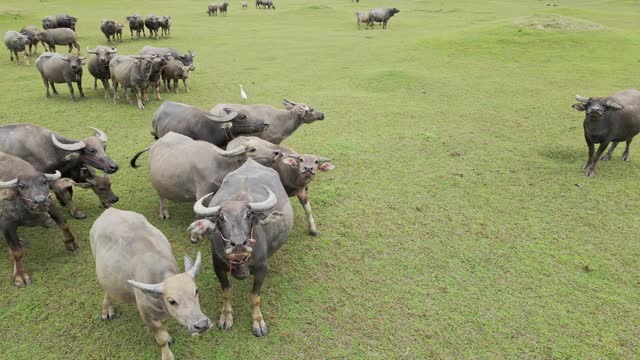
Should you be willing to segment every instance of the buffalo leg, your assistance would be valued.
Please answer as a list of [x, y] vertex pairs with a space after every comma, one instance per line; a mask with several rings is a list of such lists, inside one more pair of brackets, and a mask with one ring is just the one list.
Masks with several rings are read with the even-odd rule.
[[185, 88], [186, 93], [190, 93], [190, 91], [187, 84], [187, 79], [183, 79], [183, 84]]
[[73, 83], [71, 81], [67, 81], [67, 85], [68, 85], [71, 96], [72, 102], [76, 102], [76, 99], [73, 87]]
[[303, 189], [296, 194], [300, 202], [304, 209], [307, 216], [309, 231], [310, 235], [316, 236], [318, 233], [315, 224], [311, 209], [311, 206], [305, 189]]
[[168, 332], [166, 327], [161, 322], [151, 318], [152, 315], [142, 309], [145, 307], [137, 301], [136, 303], [142, 319], [145, 324], [150, 328], [153, 333], [157, 343], [160, 346], [162, 354], [162, 360], [174, 360], [174, 357], [170, 349], [171, 344], [173, 343], [173, 339]]
[[266, 276], [267, 270], [266, 266], [262, 266], [254, 269], [254, 273], [253, 286], [251, 294], [250, 301], [253, 307], [253, 317], [252, 329], [255, 336], [260, 337], [265, 336], [268, 332], [268, 327], [267, 327], [260, 309], [261, 301], [260, 296], [260, 292], [262, 284]]
[[78, 56], [82, 55], [81, 54], [80, 51], [80, 47], [78, 43], [77, 42], [73, 42], [72, 45], [72, 46], [76, 48], [78, 52]]
[[587, 162], [583, 168], [583, 170], [586, 170], [589, 166], [593, 157], [595, 150], [594, 143], [590, 141], [590, 139], [585, 135], [585, 140], [587, 144], [588, 148], [588, 157]]
[[101, 79], [103, 86], [103, 87], [105, 91], [105, 99], [108, 99], [109, 97], [110, 86], [108, 80], [106, 79]]
[[94, 92], [97, 91], [97, 78], [94, 77], [94, 89], [93, 87]]
[[629, 155], [629, 151], [630, 145], [633, 139], [630, 139], [626, 141], [626, 147], [622, 156], [622, 160], [626, 162], [626, 161], [630, 161], [628, 159]]
[[214, 259], [214, 269], [217, 277], [221, 285], [223, 293], [223, 305], [220, 317], [218, 324], [218, 328], [222, 330], [228, 330], [232, 327], [233, 323], [233, 311], [231, 302], [232, 298], [232, 290], [231, 285], [228, 279], [227, 273], [227, 269], [224, 263], [217, 264]]
[[49, 84], [48, 80], [44, 77], [44, 75], [42, 76], [46, 91], [46, 97], [49, 98], [50, 96], [49, 88]]
[[71, 53], [73, 49], [73, 45], [71, 44], [68, 45], [69, 49], [69, 53]]
[[10, 60], [12, 63], [14, 59], [13, 56], [13, 52], [12, 50], [8, 50], [10, 51]]
[[595, 168], [598, 161], [602, 154], [606, 149], [610, 142], [604, 142], [602, 143], [601, 143], [598, 149], [591, 159], [591, 163], [585, 170], [584, 175], [589, 177], [593, 177], [595, 174]]
[[119, 85], [115, 78], [112, 78], [113, 92], [113, 103], [116, 104], [117, 104], [118, 96], [117, 92], [118, 88], [118, 84]]
[[154, 88], [157, 100], [161, 100], [160, 91], [160, 82], [156, 82], [154, 85]]
[[160, 200], [160, 204], [159, 215], [160, 219], [169, 219], [170, 215], [168, 210], [166, 207], [166, 199], [161, 197]]
[[15, 286], [20, 287], [28, 286], [31, 282], [24, 266], [22, 260], [24, 256], [24, 249], [17, 234], [16, 227], [10, 227], [4, 230], [4, 235], [9, 247], [9, 251], [14, 261], [14, 266], [13, 279]]
[[106, 292], [105, 292], [102, 305], [101, 316], [102, 320], [106, 321], [114, 319], [115, 315], [115, 312], [111, 302], [111, 300]]
[[83, 92], [82, 85], [82, 81], [81, 79], [77, 81], [77, 84], [78, 90], [80, 94], [80, 98], [85, 98], [85, 94]]
[[59, 201], [62, 206], [66, 206], [70, 213], [73, 218], [80, 219], [84, 219], [88, 216], [78, 210], [73, 201], [72, 196], [71, 187], [68, 188], [61, 188], [53, 189], [55, 194]]
[[65, 248], [70, 251], [74, 251], [78, 248], [78, 244], [76, 243], [75, 238], [60, 211], [57, 209], [55, 205], [51, 205], [48, 212], [60, 229], [63, 235]]
[[136, 91], [136, 96], [138, 107], [138, 109], [143, 110], [144, 110], [144, 105], [142, 101], [143, 96], [142, 91], [141, 89], [140, 89]]
[[178, 92], [178, 79], [173, 79], [173, 84], [174, 90], [177, 95]]
[[612, 154], [619, 143], [620, 142], [613, 142], [611, 145], [611, 146], [605, 155], [601, 158], [600, 157], [600, 161], [607, 161], [611, 159]]

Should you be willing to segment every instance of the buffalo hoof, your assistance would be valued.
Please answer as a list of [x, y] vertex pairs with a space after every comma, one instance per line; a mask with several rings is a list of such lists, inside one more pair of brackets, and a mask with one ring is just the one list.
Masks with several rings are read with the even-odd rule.
[[310, 235], [315, 236], [319, 235], [318, 234], [317, 230], [313, 229], [310, 229], [309, 231]]
[[159, 215], [160, 219], [165, 220], [170, 218], [170, 215], [168, 210], [164, 209], [165, 210], [161, 210]]
[[591, 169], [588, 169], [584, 171], [584, 176], [589, 177], [591, 177], [595, 176], [595, 170]]
[[228, 314], [226, 315], [222, 314], [220, 317], [218, 324], [218, 328], [221, 330], [230, 330], [233, 324], [233, 318], [232, 314]]
[[81, 212], [77, 211], [77, 212], [71, 214], [72, 217], [76, 219], [86, 219], [87, 217], [87, 215]]
[[168, 342], [169, 347], [172, 347], [175, 343], [175, 341], [173, 337], [171, 335]]
[[267, 335], [268, 331], [269, 331], [264, 320], [259, 320], [261, 321], [253, 321], [252, 330], [253, 330], [253, 334], [257, 337], [261, 337]]
[[74, 251], [79, 248], [78, 247], [77, 242], [76, 244], [75, 240], [71, 240], [73, 241], [65, 242], [64, 244], [66, 249], [70, 251]]
[[109, 321], [115, 319], [115, 313], [113, 309], [111, 307], [107, 312], [103, 312], [101, 315], [101, 319], [104, 321]]
[[31, 284], [31, 281], [29, 277], [26, 273], [18, 273], [14, 275], [14, 285], [17, 287], [24, 287]]
[[627, 154], [623, 154], [622, 159], [623, 161], [628, 162], [629, 160], [629, 155]]

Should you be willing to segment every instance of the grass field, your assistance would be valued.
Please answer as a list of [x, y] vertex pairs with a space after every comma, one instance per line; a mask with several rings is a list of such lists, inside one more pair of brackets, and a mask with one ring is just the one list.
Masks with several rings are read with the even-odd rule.
[[[174, 320], [168, 324], [176, 342], [172, 349], [177, 359], [404, 358], [640, 358], [640, 274], [639, 211], [640, 145], [632, 146], [629, 164], [620, 160], [621, 149], [612, 161], [599, 163], [596, 178], [584, 178], [580, 170], [587, 156], [582, 131], [582, 114], [570, 108], [574, 95], [605, 96], [617, 90], [640, 86], [640, 1], [557, 0], [558, 6], [545, 6], [556, 1], [388, 0], [337, 1], [275, 0], [277, 11], [240, 9], [240, 1], [232, 0], [227, 18], [206, 16], [206, 1], [3, 1], [0, 5], [0, 30], [17, 29], [63, 11], [79, 17], [78, 30], [81, 49], [105, 43], [98, 20], [135, 14], [173, 15], [173, 37], [159, 40], [131, 40], [127, 30], [117, 52], [131, 55], [147, 44], [195, 50], [197, 70], [191, 76], [191, 94], [167, 94], [163, 97], [208, 109], [218, 102], [239, 102], [238, 84], [244, 84], [251, 102], [279, 105], [282, 98], [306, 102], [327, 114], [324, 121], [302, 127], [284, 143], [299, 151], [332, 158], [337, 170], [317, 176], [309, 192], [321, 236], [308, 237], [303, 210], [295, 200], [295, 226], [288, 243], [272, 258], [262, 294], [264, 316], [271, 331], [264, 339], [251, 334], [250, 281], [234, 282], [235, 325], [228, 333], [213, 329], [199, 338], [190, 339]], [[77, 203], [90, 216], [86, 221], [69, 220], [81, 247], [73, 254], [64, 249], [59, 231], [36, 228], [19, 230], [29, 242], [25, 263], [34, 284], [20, 290], [10, 283], [12, 264], [7, 255], [0, 261], [0, 359], [151, 359], [161, 354], [133, 305], [116, 306], [117, 320], [106, 323], [99, 318], [102, 293], [97, 283], [87, 233], [101, 210], [93, 193], [77, 190]], [[85, 70], [86, 98], [72, 105], [66, 86], [60, 86], [60, 96], [47, 99], [36, 67], [12, 64], [4, 49], [0, 61], [0, 124], [31, 122], [77, 138], [91, 134], [87, 126], [98, 126], [110, 136], [108, 152], [122, 167], [113, 178], [119, 208], [140, 212], [167, 235], [177, 258], [203, 251], [204, 268], [198, 280], [204, 313], [217, 320], [222, 301], [207, 242], [192, 245], [185, 230], [193, 217], [190, 204], [170, 204], [172, 219], [163, 222], [157, 218], [158, 198], [148, 181], [148, 157], [137, 171], [127, 166], [131, 155], [150, 144], [151, 116], [161, 102], [151, 101], [143, 112], [124, 102], [116, 106], [91, 89], [93, 81]], [[388, 30], [356, 30], [354, 12], [380, 6], [397, 7], [402, 11], [390, 20]]]

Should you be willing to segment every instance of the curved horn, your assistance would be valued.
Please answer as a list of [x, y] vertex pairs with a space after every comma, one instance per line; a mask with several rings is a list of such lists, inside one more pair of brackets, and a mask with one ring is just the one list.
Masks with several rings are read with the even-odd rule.
[[238, 115], [238, 113], [234, 111], [234, 112], [229, 113], [225, 116], [221, 117], [218, 117], [214, 115], [209, 113], [205, 113], [205, 116], [210, 120], [217, 122], [225, 123], [234, 120]]
[[78, 58], [79, 60], [83, 60], [87, 57], [86, 56], [86, 55], [79, 57]]
[[203, 206], [203, 201], [207, 198], [211, 197], [214, 193], [209, 193], [201, 198], [195, 203], [193, 208], [195, 213], [200, 216], [211, 217], [216, 216], [219, 214], [221, 206], [207, 207]]
[[133, 280], [127, 280], [129, 284], [145, 292], [153, 294], [162, 294], [164, 289], [164, 285], [162, 283], [156, 284], [146, 284], [137, 282]]
[[251, 209], [258, 212], [271, 210], [270, 209], [276, 205], [277, 199], [274, 193], [269, 189], [265, 187], [268, 192], [268, 197], [265, 201], [257, 203], [250, 203], [248, 204]]
[[59, 141], [56, 137], [55, 134], [51, 134], [51, 137], [53, 142], [55, 146], [61, 149], [68, 151], [77, 151], [82, 149], [86, 147], [86, 143], [83, 141], [79, 141], [75, 143], [71, 144], [64, 144], [60, 142]]
[[64, 61], [69, 61], [69, 57], [64, 55], [59, 55], [61, 59], [66, 60]]
[[54, 174], [47, 174], [45, 173], [44, 175], [48, 181], [55, 181], [59, 179], [61, 177], [61, 173], [60, 172], [56, 170]]
[[581, 96], [580, 95], [576, 95], [575, 98], [578, 101], [583, 103], [587, 103], [589, 99]]
[[0, 190], [3, 189], [13, 188], [13, 187], [17, 186], [18, 180], [16, 177], [15, 179], [8, 181], [0, 181]]
[[107, 142], [108, 138], [106, 134], [98, 128], [90, 127], [89, 128], [95, 131], [95, 135], [99, 140], [103, 142]]
[[296, 153], [293, 153], [286, 156], [297, 160], [302, 160], [302, 156], [301, 155]]
[[304, 105], [303, 104], [302, 109], [308, 112], [309, 110], [310, 112], [310, 107], [308, 105]]
[[185, 254], [185, 272], [195, 279], [199, 272], [201, 267], [201, 253], [200, 250], [197, 254], [196, 258], [195, 263], [187, 269], [187, 259], [190, 260]]
[[616, 103], [610, 100], [607, 100], [605, 104], [609, 107], [618, 110], [622, 110], [624, 108], [623, 106]]
[[95, 54], [98, 53], [94, 50], [91, 50], [87, 47], [89, 46], [86, 47], [86, 52], [90, 54]]
[[237, 156], [245, 153], [247, 149], [246, 145], [241, 145], [233, 149], [229, 150], [223, 150], [219, 148], [216, 146], [212, 145], [212, 147], [216, 153], [222, 156], [228, 157]]
[[318, 158], [318, 159], [320, 163], [326, 162], [330, 162], [331, 160], [332, 159], [321, 157]]
[[284, 102], [294, 105], [296, 105], [296, 103], [288, 100], [288, 98], [287, 100], [285, 97]]

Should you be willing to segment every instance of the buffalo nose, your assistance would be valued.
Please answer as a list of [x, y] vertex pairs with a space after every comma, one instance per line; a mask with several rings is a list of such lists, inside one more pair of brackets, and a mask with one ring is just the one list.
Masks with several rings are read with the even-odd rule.
[[324, 113], [321, 113], [320, 116], [320, 120], [324, 120]]
[[113, 173], [115, 173], [119, 168], [119, 166], [118, 165], [114, 163], [113, 165], [109, 165], [109, 170]]
[[46, 196], [40, 195], [33, 198], [33, 200], [34, 204], [38, 205], [43, 204], [46, 200], [48, 198], [44, 197]]
[[110, 202], [113, 203], [117, 203], [119, 200], [118, 196], [114, 196], [114, 197], [110, 199]]
[[209, 321], [208, 317], [197, 322], [194, 326], [195, 329], [200, 331], [205, 330], [209, 328], [211, 324], [210, 319]]

